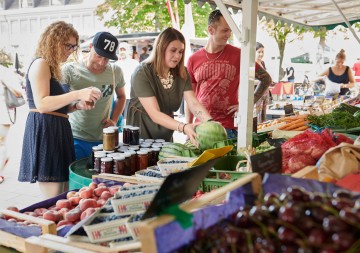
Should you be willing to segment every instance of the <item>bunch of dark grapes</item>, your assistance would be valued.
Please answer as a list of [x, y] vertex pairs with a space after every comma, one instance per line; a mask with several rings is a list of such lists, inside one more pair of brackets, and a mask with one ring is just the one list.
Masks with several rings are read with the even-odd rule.
[[343, 191], [337, 191], [331, 196], [318, 193], [310, 193], [299, 187], [294, 186], [289, 188], [282, 194], [269, 193], [259, 199], [256, 205], [241, 207], [238, 212], [205, 230], [197, 230], [196, 239], [191, 243], [175, 252], [181, 253], [188, 252], [194, 253], [196, 252], [263, 253], [335, 253], [339, 252], [350, 253], [360, 253], [360, 199], [355, 200], [349, 192]]

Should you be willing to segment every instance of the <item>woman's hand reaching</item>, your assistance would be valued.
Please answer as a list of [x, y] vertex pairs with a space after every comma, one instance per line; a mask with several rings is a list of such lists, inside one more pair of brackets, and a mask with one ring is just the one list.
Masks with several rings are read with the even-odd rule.
[[202, 123], [200, 122], [196, 122], [198, 123], [186, 124], [184, 125], [183, 129], [183, 133], [187, 135], [191, 142], [197, 147], [199, 146], [199, 144], [196, 140], [197, 135], [195, 131], [196, 126]]

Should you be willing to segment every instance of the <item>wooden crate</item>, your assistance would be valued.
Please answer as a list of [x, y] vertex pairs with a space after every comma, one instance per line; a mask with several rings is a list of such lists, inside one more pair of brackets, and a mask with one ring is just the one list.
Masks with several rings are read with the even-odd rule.
[[63, 252], [72, 253], [113, 253], [134, 251], [138, 251], [141, 247], [141, 243], [139, 242], [130, 243], [112, 248], [108, 247], [85, 242], [76, 241], [72, 241], [66, 238], [61, 237], [54, 235], [47, 234], [39, 237], [31, 237], [26, 240], [26, 252], [47, 253], [56, 250]]
[[307, 166], [297, 172], [291, 175], [292, 177], [308, 179], [312, 179], [319, 180], [319, 178], [318, 171], [316, 166]]
[[124, 182], [134, 184], [146, 184], [155, 183], [159, 184], [159, 182], [157, 181], [151, 182], [147, 181], [143, 181], [135, 176], [126, 176], [113, 174], [105, 173], [100, 173], [102, 174], [94, 175], [92, 177], [93, 179], [97, 178], [111, 180], [120, 182]]
[[[21, 213], [9, 210], [1, 209], [0, 212], [1, 214], [26, 221], [28, 221], [37, 224], [41, 227], [42, 234], [56, 234], [56, 225], [54, 222], [39, 218], [28, 215]], [[0, 230], [0, 245], [16, 249], [17, 251], [24, 252], [32, 252], [30, 251], [26, 251], [25, 242], [25, 238], [20, 237], [7, 232], [3, 231]]]
[[[255, 194], [259, 193], [261, 190], [261, 176], [256, 173], [252, 173], [244, 177], [238, 179], [222, 187], [212, 191], [204, 195], [197, 199], [184, 203], [180, 206], [184, 211], [188, 212], [192, 212], [203, 207], [210, 205], [215, 205], [221, 203], [225, 200], [227, 193], [240, 187], [248, 183], [252, 183], [252, 188]], [[173, 221], [175, 217], [168, 215], [162, 215], [153, 220], [147, 222], [145, 221], [140, 228], [140, 239], [142, 247], [141, 250], [142, 252], [147, 253], [157, 252], [156, 238], [155, 233], [155, 229], [160, 227]]]

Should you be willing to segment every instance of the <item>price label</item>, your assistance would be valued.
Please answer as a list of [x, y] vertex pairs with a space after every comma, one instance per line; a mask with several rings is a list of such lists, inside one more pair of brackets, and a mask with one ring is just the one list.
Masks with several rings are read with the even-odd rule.
[[291, 104], [286, 105], [284, 107], [285, 115], [292, 115], [294, 114], [293, 105]]
[[281, 147], [277, 147], [277, 148], [258, 154], [251, 156], [250, 159], [252, 167], [252, 171], [258, 173], [262, 176], [266, 173], [282, 173], [282, 154]]

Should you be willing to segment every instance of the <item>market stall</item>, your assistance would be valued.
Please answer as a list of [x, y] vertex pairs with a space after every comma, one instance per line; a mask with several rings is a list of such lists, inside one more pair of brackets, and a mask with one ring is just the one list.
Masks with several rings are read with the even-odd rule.
[[[0, 245], [11, 247], [16, 244], [19, 252], [45, 252], [52, 250], [71, 252], [111, 252], [132, 251], [155, 252], [190, 251], [199, 247], [193, 239], [198, 239], [201, 248], [207, 243], [216, 248], [221, 245], [224, 249], [235, 249], [235, 243], [247, 246], [244, 252], [249, 252], [249, 248], [257, 247], [256, 240], [251, 240], [254, 236], [251, 231], [243, 230], [240, 221], [235, 219], [235, 226], [248, 236], [246, 242], [235, 239], [230, 232], [222, 242], [207, 237], [209, 233], [229, 233], [212, 226], [224, 218], [233, 223], [234, 218], [244, 214], [238, 212], [248, 204], [255, 215], [259, 207], [252, 200], [267, 201], [258, 193], [278, 194], [287, 199], [294, 196], [288, 187], [295, 185], [301, 187], [301, 196], [310, 196], [307, 191], [332, 194], [327, 199], [334, 200], [340, 188], [334, 184], [326, 184], [318, 181], [341, 181], [340, 175], [330, 173], [326, 163], [335, 154], [339, 162], [339, 153], [356, 150], [353, 140], [360, 133], [357, 109], [344, 104], [355, 102], [355, 98], [339, 100], [330, 99], [329, 104], [306, 100], [300, 109], [307, 113], [296, 113], [296, 109], [291, 113], [284, 113], [283, 117], [258, 126], [259, 134], [249, 130], [252, 125], [252, 99], [241, 98], [241, 101], [248, 101], [240, 115], [238, 140], [218, 140], [208, 138], [221, 135], [212, 133], [206, 138], [207, 147], [201, 150], [185, 144], [169, 143], [154, 146], [155, 140], [151, 141], [152, 152], [160, 151], [154, 164], [153, 156], [140, 152], [136, 157], [127, 149], [117, 147], [120, 154], [110, 156], [94, 152], [94, 158], [88, 167], [88, 160], [78, 161], [70, 167], [76, 178], [81, 174], [84, 180], [70, 191], [19, 211], [2, 210], [2, 223]], [[316, 242], [304, 239], [304, 234], [308, 228], [294, 229], [293, 221], [275, 219], [273, 230], [267, 231], [257, 219], [252, 223], [268, 244], [275, 243], [275, 253], [279, 244], [289, 242], [282, 234], [285, 229], [292, 237], [292, 241], [302, 242], [292, 247], [306, 246], [320, 249], [339, 242], [342, 235], [332, 233], [341, 231], [324, 231], [331, 234], [329, 241]], [[244, 32], [242, 37], [245, 48], [242, 53], [242, 84], [249, 83], [249, 64], [243, 65], [245, 61], [251, 60], [255, 38], [249, 31], [256, 26], [255, 14], [260, 1], [242, 1], [242, 8], [251, 8], [243, 17], [253, 19], [243, 23]], [[353, 237], [360, 235], [359, 227], [345, 219], [348, 231], [354, 231], [348, 244], [334, 250], [340, 251], [349, 249], [353, 252], [360, 250], [360, 242]], [[246, 94], [245, 98], [253, 98], [251, 85], [240, 85], [239, 94]], [[360, 207], [358, 194], [347, 192], [353, 207], [358, 211]], [[344, 121], [345, 125], [329, 124], [335, 120], [344, 119], [345, 115], [351, 119]], [[332, 215], [340, 216], [343, 212], [334, 205], [328, 207], [335, 210]], [[62, 211], [62, 215], [44, 219], [49, 214]], [[324, 166], [321, 170], [314, 166], [321, 159]], [[225, 8], [222, 2], [216, 1], [220, 9]], [[343, 177], [352, 176], [352, 171], [347, 171]], [[281, 199], [281, 206], [285, 207], [288, 203]], [[205, 235], [199, 239], [199, 228]], [[131, 157], [136, 158], [135, 166], [131, 161]], [[87, 173], [76, 173], [79, 168]], [[332, 219], [330, 214], [322, 219]], [[30, 231], [25, 236], [23, 231]], [[340, 113], [341, 117], [333, 116]]]

